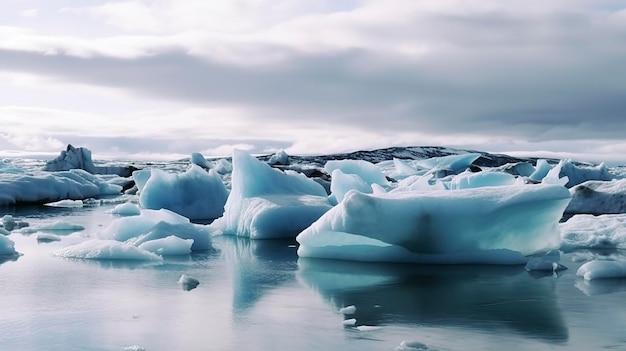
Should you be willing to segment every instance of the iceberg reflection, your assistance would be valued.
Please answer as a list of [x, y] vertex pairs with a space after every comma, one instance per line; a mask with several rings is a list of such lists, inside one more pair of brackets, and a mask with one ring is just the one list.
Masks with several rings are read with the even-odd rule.
[[460, 327], [495, 332], [500, 329], [510, 329], [520, 334], [550, 342], [561, 343], [568, 340], [568, 330], [558, 307], [552, 280], [534, 280], [526, 274], [522, 266], [442, 266], [365, 263], [299, 258], [297, 278], [305, 285], [318, 293], [337, 310], [344, 306], [356, 306], [356, 313], [345, 318], [355, 318], [358, 325], [403, 324]]

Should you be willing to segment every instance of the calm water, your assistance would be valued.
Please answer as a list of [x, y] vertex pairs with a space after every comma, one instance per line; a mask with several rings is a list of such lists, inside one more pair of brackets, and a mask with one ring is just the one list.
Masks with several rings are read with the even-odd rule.
[[[569, 268], [557, 278], [547, 275], [531, 275], [521, 267], [477, 266], [429, 266], [373, 264], [303, 259], [297, 258], [295, 243], [280, 241], [252, 241], [230, 237], [214, 237], [215, 251], [168, 259], [162, 264], [103, 261], [70, 260], [51, 256], [56, 249], [85, 240], [114, 219], [104, 207], [65, 209], [38, 207], [22, 209], [18, 212], [0, 210], [0, 216], [9, 212], [33, 226], [61, 219], [84, 225], [87, 230], [65, 234], [61, 242], [37, 243], [36, 234], [26, 235], [14, 233], [10, 237], [23, 255], [18, 260], [0, 263], [0, 350], [121, 350], [135, 345], [150, 350], [394, 350], [404, 340], [417, 341], [427, 345], [429, 350], [626, 350], [626, 279], [586, 282], [574, 276], [583, 259], [598, 255], [623, 255], [619, 252], [576, 252], [565, 255], [562, 261]], [[183, 273], [196, 277], [201, 283], [195, 290], [185, 291], [176, 282]], [[349, 317], [357, 320], [356, 326], [378, 327], [362, 330], [342, 324]], [[344, 316], [339, 309], [350, 304], [358, 308], [354, 315]]]

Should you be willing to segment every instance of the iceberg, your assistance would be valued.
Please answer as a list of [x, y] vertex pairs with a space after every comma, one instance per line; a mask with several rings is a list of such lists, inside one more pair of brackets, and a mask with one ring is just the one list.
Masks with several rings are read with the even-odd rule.
[[516, 177], [510, 174], [502, 172], [480, 172], [476, 173], [470, 172], [465, 172], [453, 177], [449, 184], [449, 189], [462, 189], [475, 188], [489, 186], [500, 186], [513, 185], [516, 181]]
[[325, 189], [321, 185], [301, 174], [291, 171], [282, 172], [257, 159], [244, 151], [234, 150], [233, 157], [232, 189], [225, 206], [224, 215], [209, 226], [220, 231], [225, 234], [235, 235], [257, 239], [282, 238], [292, 238], [331, 208]]
[[161, 256], [186, 255], [190, 254], [192, 250], [190, 250], [195, 240], [189, 239], [182, 239], [173, 235], [171, 235], [164, 238], [151, 240], [144, 242], [137, 247], [139, 248], [148, 251], [152, 252]]
[[[228, 192], [219, 175], [213, 170], [206, 171], [193, 163], [188, 170], [181, 174], [173, 174], [157, 169], [151, 169], [149, 177], [140, 188], [139, 202], [143, 208], [157, 210], [163, 208], [168, 209], [191, 219], [211, 219], [219, 217], [223, 214]], [[146, 173], [139, 173], [138, 180]], [[143, 183], [143, 179], [136, 184]]]
[[190, 224], [189, 219], [166, 209], [159, 210], [141, 210], [141, 214], [137, 216], [123, 217], [114, 220], [100, 233], [100, 237], [107, 239], [111, 239], [119, 241], [125, 241], [138, 236], [146, 232], [160, 222], [166, 222], [170, 224]]
[[[351, 190], [355, 190], [364, 193], [372, 193], [373, 189], [371, 185], [365, 182], [363, 179], [356, 174], [346, 174], [340, 169], [336, 169], [331, 173], [332, 180], [330, 185], [330, 189], [332, 196], [337, 203], [341, 202], [345, 196], [346, 193]], [[372, 185], [378, 185], [376, 182]]]
[[582, 265], [577, 271], [576, 275], [582, 277], [586, 280], [600, 279], [605, 278], [626, 278], [626, 262], [611, 260], [593, 260]]
[[618, 179], [610, 181], [587, 181], [571, 188], [572, 199], [565, 211], [566, 213], [575, 214], [611, 214], [626, 213], [626, 179]]
[[591, 249], [626, 249], [626, 214], [609, 214], [600, 216], [586, 215], [575, 215], [567, 221], [559, 225], [562, 239], [561, 249], [567, 252], [582, 248]]
[[480, 158], [481, 154], [479, 153], [466, 153], [468, 154], [453, 155], [429, 158], [417, 162], [417, 166], [431, 171], [427, 172], [434, 174], [440, 171], [448, 170], [455, 174], [462, 172], [468, 168], [473, 162]]
[[133, 216], [140, 215], [141, 211], [140, 207], [132, 203], [128, 202], [120, 204], [119, 204], [114, 207], [111, 211], [111, 213], [116, 215], [123, 216]]
[[362, 160], [331, 160], [325, 164], [324, 168], [327, 173], [332, 175], [335, 170], [340, 170], [345, 174], [351, 174], [356, 175], [361, 179], [368, 184], [378, 184], [382, 186], [388, 186], [389, 183], [381, 169], [369, 162]]
[[451, 191], [443, 190], [398, 192], [374, 195], [363, 194], [355, 191], [349, 192], [343, 201], [298, 235], [296, 239], [300, 244], [298, 251], [299, 257], [312, 257], [367, 261], [434, 263], [482, 263], [523, 264], [528, 260], [523, 256], [558, 248], [561, 241], [558, 222], [570, 198], [569, 190], [561, 186], [551, 185], [526, 185], [476, 188]]
[[66, 247], [55, 252], [53, 255], [66, 258], [92, 259], [107, 260], [137, 260], [162, 261], [162, 257], [150, 252], [131, 245], [113, 240], [106, 240], [94, 239]]
[[543, 178], [545, 178], [548, 174], [552, 168], [552, 166], [544, 159], [539, 159], [536, 163], [535, 170], [529, 177], [529, 179], [535, 182], [541, 182]]
[[118, 175], [122, 177], [130, 177], [133, 171], [138, 169], [130, 165], [126, 167], [114, 166], [100, 167], [95, 165], [92, 160], [91, 152], [89, 149], [81, 147], [77, 148], [68, 143], [66, 150], [62, 151], [58, 157], [47, 162], [43, 169], [45, 171], [53, 172], [62, 171], [66, 171], [74, 169], [79, 169], [84, 170], [92, 174], [114, 175]]
[[18, 255], [17, 251], [15, 249], [15, 243], [4, 235], [0, 235], [0, 262], [2, 262], [2, 258], [7, 257], [13, 257]]
[[[161, 221], [135, 237], [128, 239], [126, 242], [132, 245], [141, 247], [146, 244], [151, 243], [148, 247], [153, 248], [157, 246], [165, 244], [162, 251], [170, 251], [170, 254], [182, 254], [184, 250], [186, 255], [191, 251], [203, 251], [212, 249], [211, 238], [211, 233], [207, 230], [205, 226], [188, 223], [181, 223], [173, 224]], [[159, 244], [151, 242], [159, 240]], [[177, 239], [167, 239], [173, 236]], [[185, 241], [184, 245], [180, 240]]]
[[559, 162], [560, 170], [559, 177], [568, 177], [569, 181], [564, 185], [569, 188], [587, 181], [593, 180], [600, 181], [609, 181], [615, 178], [610, 173], [604, 163], [596, 166], [579, 166], [575, 164], [570, 160], [562, 160]]
[[283, 150], [280, 151], [272, 155], [268, 161], [268, 164], [273, 165], [289, 165], [289, 155]]
[[205, 159], [203, 155], [197, 152], [195, 152], [191, 154], [190, 162], [206, 170], [212, 169], [211, 168], [211, 166], [209, 162]]

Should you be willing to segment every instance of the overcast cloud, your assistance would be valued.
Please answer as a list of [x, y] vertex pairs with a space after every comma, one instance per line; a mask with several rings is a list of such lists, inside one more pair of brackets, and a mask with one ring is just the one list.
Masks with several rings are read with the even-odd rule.
[[40, 1], [12, 1], [0, 20], [0, 149], [55, 153], [66, 143], [90, 147], [96, 157], [177, 157], [195, 151], [218, 155], [238, 146], [255, 152], [326, 153], [400, 145], [442, 145], [518, 154], [569, 157], [598, 161], [626, 161], [626, 4], [620, 1], [451, 1], [447, 0], [405, 1], [284, 1], [254, 0], [233, 2], [179, 1], [83, 1], [80, 8], [68, 0]]

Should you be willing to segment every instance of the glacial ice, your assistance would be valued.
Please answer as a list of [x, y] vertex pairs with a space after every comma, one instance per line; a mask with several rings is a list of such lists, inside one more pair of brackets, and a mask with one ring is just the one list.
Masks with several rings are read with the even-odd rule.
[[[202, 251], [212, 249], [211, 238], [211, 234], [206, 226], [189, 223], [169, 223], [164, 221], [160, 221], [146, 230], [125, 241], [131, 245], [140, 246], [151, 241], [165, 239], [171, 236], [174, 236], [182, 240], [190, 240], [193, 242], [188, 248], [193, 251]], [[173, 251], [181, 251], [180, 246], [182, 246], [179, 241], [171, 239], [167, 241], [161, 241], [159, 245], [165, 245], [164, 250]]]
[[200, 283], [198, 279], [192, 277], [186, 274], [182, 274], [178, 281], [178, 284], [180, 284], [183, 290], [188, 291], [195, 289]]
[[108, 260], [139, 260], [162, 261], [162, 257], [153, 253], [125, 243], [113, 240], [92, 239], [84, 242], [66, 247], [59, 250], [54, 253], [55, 256], [67, 258], [93, 259]]
[[341, 308], [339, 311], [339, 313], [346, 315], [352, 315], [356, 313], [356, 306], [352, 305], [348, 306], [346, 306]]
[[493, 186], [501, 186], [512, 185], [517, 181], [514, 175], [502, 172], [480, 172], [476, 173], [468, 172], [464, 172], [453, 177], [449, 184], [449, 189], [453, 190]]
[[552, 166], [544, 159], [539, 159], [536, 163], [535, 170], [529, 177], [529, 179], [535, 182], [540, 182], [545, 178], [552, 168]]
[[358, 175], [360, 179], [361, 179], [368, 184], [378, 184], [382, 186], [388, 186], [389, 183], [380, 168], [369, 162], [362, 160], [331, 160], [325, 164], [324, 168], [328, 174], [332, 174], [335, 170], [339, 169], [345, 174], [351, 174]]
[[[331, 175], [332, 179], [330, 187], [331, 193], [332, 196], [337, 203], [341, 202], [345, 196], [346, 193], [351, 190], [355, 190], [364, 193], [372, 193], [373, 191], [372, 186], [364, 181], [361, 177], [356, 174], [348, 174], [344, 173], [341, 169], [334, 169]], [[379, 184], [373, 183], [377, 185]]]
[[562, 186], [544, 185], [526, 185], [477, 188], [452, 191], [412, 191], [373, 195], [362, 194], [355, 191], [349, 192], [343, 202], [333, 208], [296, 237], [300, 245], [297, 253], [302, 257], [313, 257], [368, 261], [435, 263], [490, 263], [513, 264], [526, 263], [526, 255], [558, 248], [561, 240], [557, 225], [562, 213], [570, 198], [568, 190]]
[[273, 165], [288, 165], [289, 163], [289, 157], [287, 153], [283, 150], [280, 151], [272, 155], [268, 161], [268, 164]]
[[191, 155], [190, 162], [206, 170], [212, 169], [210, 163], [206, 160], [202, 154], [197, 152], [193, 152]]
[[291, 171], [284, 172], [272, 168], [266, 163], [260, 161], [244, 151], [234, 150], [233, 157], [232, 189], [225, 206], [224, 215], [209, 226], [226, 234], [248, 237], [254, 239], [283, 238], [292, 238], [331, 208], [325, 190], [321, 185], [301, 174]]
[[3, 235], [0, 235], [0, 258], [5, 257], [18, 255], [17, 251], [15, 249], [15, 243], [7, 237]]
[[193, 163], [186, 172], [181, 174], [173, 174], [157, 169], [152, 169], [149, 178], [140, 189], [139, 202], [143, 208], [156, 210], [163, 208], [171, 210], [191, 219], [210, 219], [219, 217], [223, 214], [228, 192], [221, 179], [213, 169], [207, 172]]
[[560, 250], [549, 250], [545, 255], [538, 257], [534, 257], [529, 260], [525, 267], [527, 271], [546, 271], [555, 273], [568, 268], [563, 265], [559, 263], [560, 259]]
[[122, 187], [118, 185], [109, 183], [83, 170], [74, 169], [69, 171], [63, 171], [51, 173], [47, 172], [43, 172], [35, 174], [0, 174], [0, 206], [5, 205], [14, 205], [18, 203], [45, 203], [68, 199], [78, 200], [105, 195], [117, 195], [121, 193]]
[[457, 174], [465, 170], [482, 155], [478, 153], [468, 153], [466, 154], [454, 155], [430, 158], [418, 161], [417, 165], [422, 168], [430, 170], [428, 173], [434, 174], [438, 171], [445, 170], [449, 170], [456, 174]]
[[66, 171], [77, 169], [84, 170], [92, 174], [96, 174], [109, 175], [114, 174], [123, 177], [129, 177], [135, 168], [131, 166], [126, 167], [114, 166], [103, 167], [95, 166], [92, 160], [91, 150], [83, 147], [76, 148], [68, 144], [66, 150], [62, 151], [58, 157], [47, 162], [43, 170], [51, 172]]
[[67, 234], [74, 232], [81, 231], [85, 229], [85, 227], [79, 224], [70, 222], [63, 220], [57, 220], [52, 222], [38, 225], [30, 227], [23, 228], [19, 231], [23, 234], [28, 234], [37, 232], [42, 231], [55, 232], [59, 232]]
[[166, 222], [172, 224], [189, 224], [189, 219], [166, 209], [156, 210], [144, 210], [137, 216], [123, 217], [113, 220], [100, 234], [101, 237], [105, 239], [111, 239], [119, 241], [125, 241], [138, 236], [146, 232], [160, 222]]
[[191, 248], [194, 242], [194, 239], [183, 239], [173, 235], [171, 235], [164, 238], [146, 241], [138, 245], [138, 248], [148, 251], [152, 252], [161, 256], [186, 255], [191, 253]]
[[111, 211], [111, 213], [116, 215], [123, 216], [133, 216], [140, 215], [141, 211], [140, 207], [134, 204], [129, 202], [126, 202], [115, 206]]
[[586, 280], [614, 278], [626, 278], [626, 262], [611, 260], [593, 260], [582, 265], [577, 271], [576, 275], [582, 277]]
[[569, 188], [587, 181], [593, 180], [600, 181], [611, 181], [614, 177], [609, 172], [607, 167], [602, 163], [596, 166], [578, 166], [570, 160], [561, 160], [558, 165], [561, 166], [559, 176], [563, 177], [567, 176], [569, 180], [565, 186]]
[[600, 216], [586, 215], [576, 215], [563, 223], [559, 224], [562, 240], [561, 249], [568, 252], [579, 248], [596, 249], [626, 249], [626, 214], [609, 214]]
[[583, 214], [611, 214], [626, 213], [626, 179], [618, 179], [610, 181], [587, 181], [571, 188], [572, 199], [565, 211], [566, 213]]
[[50, 234], [42, 233], [37, 235], [36, 240], [39, 242], [49, 242], [60, 241], [61, 239], [61, 237], [57, 235], [53, 234]]

